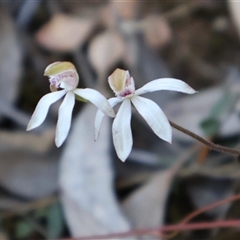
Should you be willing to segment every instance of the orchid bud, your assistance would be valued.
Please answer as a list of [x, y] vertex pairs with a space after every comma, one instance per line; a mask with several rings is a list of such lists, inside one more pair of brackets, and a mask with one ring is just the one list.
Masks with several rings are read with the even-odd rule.
[[130, 77], [129, 71], [126, 71], [121, 69], [117, 69], [109, 76], [108, 81], [110, 86], [113, 91], [115, 92], [116, 96], [121, 98], [124, 97], [130, 97], [135, 91], [135, 86], [134, 81], [132, 77]]
[[75, 89], [77, 87], [79, 79], [78, 74], [75, 67], [72, 63], [68, 62], [55, 62], [49, 65], [48, 65], [44, 72], [44, 76], [48, 76], [49, 78], [50, 86], [50, 90], [53, 91], [57, 91], [57, 89], [62, 88], [66, 89], [67, 90]]

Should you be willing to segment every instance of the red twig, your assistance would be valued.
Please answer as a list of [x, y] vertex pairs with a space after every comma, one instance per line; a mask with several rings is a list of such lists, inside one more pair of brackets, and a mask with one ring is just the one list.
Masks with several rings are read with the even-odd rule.
[[141, 229], [131, 230], [127, 232], [102, 235], [89, 236], [85, 237], [74, 238], [64, 239], [65, 240], [90, 240], [103, 239], [118, 238], [122, 238], [132, 236], [136, 236], [149, 235], [158, 233], [161, 234], [164, 232], [175, 231], [170, 235], [174, 236], [180, 231], [195, 230], [208, 229], [217, 228], [240, 227], [240, 220], [231, 220], [212, 222], [195, 223], [187, 224], [186, 223], [198, 215], [211, 209], [231, 201], [235, 201], [240, 199], [240, 194], [239, 194], [227, 198], [223, 200], [214, 203], [195, 211], [183, 219], [180, 224], [169, 225], [163, 226], [159, 228], [145, 229]]
[[[195, 211], [186, 216], [181, 222], [180, 224], [185, 224], [195, 217], [201, 214], [202, 213], [209, 211], [209, 210], [219, 206], [227, 203], [233, 201], [235, 201], [240, 199], [240, 194], [236, 194], [238, 195], [231, 196], [227, 198], [214, 203]], [[169, 235], [166, 235], [165, 238], [168, 239], [175, 237], [179, 232], [179, 230], [177, 230], [175, 231]]]
[[206, 212], [213, 208], [214, 208], [227, 203], [233, 201], [239, 200], [240, 198], [240, 194], [236, 194], [238, 195], [231, 196], [227, 198], [214, 203], [202, 208], [191, 213], [181, 221], [181, 224], [188, 222], [195, 217], [200, 214], [204, 212]]
[[184, 224], [179, 224], [169, 225], [163, 226], [157, 229], [156, 228], [150, 229], [139, 229], [133, 230], [126, 232], [120, 233], [116, 233], [103, 235], [99, 235], [84, 237], [74, 238], [64, 239], [67, 240], [88, 240], [105, 239], [118, 238], [122, 238], [132, 236], [140, 236], [152, 234], [158, 232], [160, 233], [168, 231], [180, 231], [197, 230], [206, 229], [219, 228], [240, 227], [240, 220], [226, 220], [228, 221], [207, 222], [198, 223]]

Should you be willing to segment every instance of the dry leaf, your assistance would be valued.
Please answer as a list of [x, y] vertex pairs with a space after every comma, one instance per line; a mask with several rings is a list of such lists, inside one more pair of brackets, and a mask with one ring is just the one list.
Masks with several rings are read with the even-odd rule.
[[25, 198], [37, 199], [40, 198], [45, 197], [57, 191], [57, 179], [58, 163], [55, 156], [49, 156], [37, 154], [27, 152], [20, 150], [16, 151], [6, 152], [0, 154], [0, 185], [9, 191]]
[[95, 69], [99, 74], [104, 73], [105, 73], [119, 61], [121, 60], [124, 54], [125, 49], [123, 40], [119, 34], [115, 32], [107, 31], [97, 36], [91, 43], [89, 49], [88, 55], [91, 63]]
[[130, 229], [128, 222], [124, 217], [119, 207], [115, 196], [113, 172], [110, 154], [110, 123], [109, 118], [104, 119], [101, 130], [101, 134], [96, 142], [94, 142], [94, 130], [93, 123], [96, 112], [96, 108], [92, 105], [88, 104], [77, 117], [73, 125], [72, 131], [69, 136], [64, 153], [60, 160], [60, 185], [62, 196], [62, 201], [70, 231], [74, 237], [87, 236], [98, 234], [103, 234], [126, 231]]
[[57, 177], [58, 163], [55, 154], [48, 151], [53, 144], [54, 134], [54, 129], [38, 135], [25, 132], [11, 132], [1, 131], [0, 134], [0, 185], [9, 191], [15, 194], [28, 198], [32, 198], [34, 199], [44, 197], [51, 194], [57, 190]]
[[155, 15], [150, 15], [143, 20], [143, 29], [145, 38], [149, 46], [157, 48], [159, 48], [161, 47], [170, 41], [171, 37], [171, 30], [169, 25], [165, 19], [159, 16]]
[[43, 153], [44, 153], [50, 149], [54, 143], [55, 128], [44, 132], [41, 134], [32, 133], [28, 132], [20, 132], [22, 131], [16, 132], [0, 131], [0, 151], [2, 152], [13, 151], [18, 149], [24, 151], [29, 151], [42, 154]]
[[38, 31], [36, 35], [36, 39], [39, 43], [39, 44], [48, 49], [54, 51], [72, 51], [81, 46], [87, 38], [93, 29], [95, 25], [94, 19], [81, 18], [69, 15], [61, 14], [56, 14], [51, 20]]
[[173, 178], [178, 170], [182, 163], [180, 161], [167, 170], [159, 172], [152, 177], [147, 183], [137, 190], [130, 195], [124, 202], [122, 206], [125, 213], [128, 217], [134, 228], [138, 229], [145, 228], [155, 228], [160, 226], [164, 223], [164, 219], [166, 207], [166, 202]]

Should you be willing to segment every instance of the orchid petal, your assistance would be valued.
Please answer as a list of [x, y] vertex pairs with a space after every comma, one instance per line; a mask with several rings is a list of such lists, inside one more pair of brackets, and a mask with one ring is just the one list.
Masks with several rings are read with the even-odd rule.
[[[101, 110], [98, 110], [96, 114], [94, 125], [95, 133], [95, 141], [98, 138], [101, 126], [102, 121], [105, 115]], [[123, 100], [121, 100], [117, 98], [112, 98], [108, 99], [108, 101], [112, 108], [118, 104], [118, 103], [122, 101]]]
[[129, 155], [132, 148], [133, 140], [132, 141], [131, 122], [131, 104], [130, 99], [124, 99], [124, 100], [119, 109], [115, 119], [114, 119], [112, 128], [113, 140], [114, 145], [116, 150], [116, 152], [119, 158], [120, 159], [124, 162]]
[[114, 117], [115, 115], [114, 111], [107, 100], [102, 94], [95, 90], [87, 88], [83, 89], [75, 89], [73, 92], [83, 98], [86, 99], [92, 103], [96, 106], [104, 113], [111, 117]]
[[74, 92], [68, 92], [65, 97], [59, 109], [58, 118], [57, 124], [56, 131], [55, 143], [57, 147], [60, 147], [65, 140], [67, 136], [71, 125], [72, 113], [75, 102], [75, 97], [73, 93]]
[[160, 138], [166, 141], [171, 143], [172, 135], [172, 131], [171, 127], [167, 118], [161, 109], [156, 103], [151, 100], [138, 96], [134, 96], [131, 100], [133, 104], [139, 113], [146, 121], [156, 135]]
[[148, 92], [158, 91], [161, 90], [165, 90], [176, 91], [185, 93], [189, 94], [193, 94], [197, 92], [186, 83], [180, 80], [172, 78], [160, 78], [162, 79], [157, 79], [150, 82], [146, 84], [142, 87], [135, 91], [135, 95], [139, 95], [144, 94]]
[[28, 131], [37, 127], [42, 124], [46, 117], [50, 106], [55, 102], [57, 101], [67, 93], [65, 92], [67, 91], [64, 90], [60, 91], [49, 93], [42, 97], [38, 103], [32, 116], [27, 127], [27, 131]]

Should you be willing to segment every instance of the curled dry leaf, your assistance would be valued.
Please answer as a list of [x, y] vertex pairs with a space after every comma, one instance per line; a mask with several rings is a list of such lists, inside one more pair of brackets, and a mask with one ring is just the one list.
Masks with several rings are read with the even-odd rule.
[[106, 73], [106, 71], [108, 71], [110, 67], [114, 66], [118, 61], [120, 61], [124, 54], [125, 49], [123, 40], [120, 35], [115, 32], [113, 32], [107, 31], [97, 36], [91, 43], [89, 49], [88, 55], [91, 63], [95, 69], [98, 73]]
[[157, 48], [161, 47], [170, 41], [171, 37], [171, 30], [167, 21], [163, 18], [159, 16], [155, 15], [150, 15], [144, 20], [143, 21], [143, 30], [145, 34], [144, 35], [147, 42], [150, 46]]
[[79, 18], [79, 17], [62, 14], [56, 14], [51, 20], [38, 31], [35, 37], [38, 43], [44, 47], [50, 50], [57, 51], [71, 51], [81, 46], [95, 26], [95, 19]]

